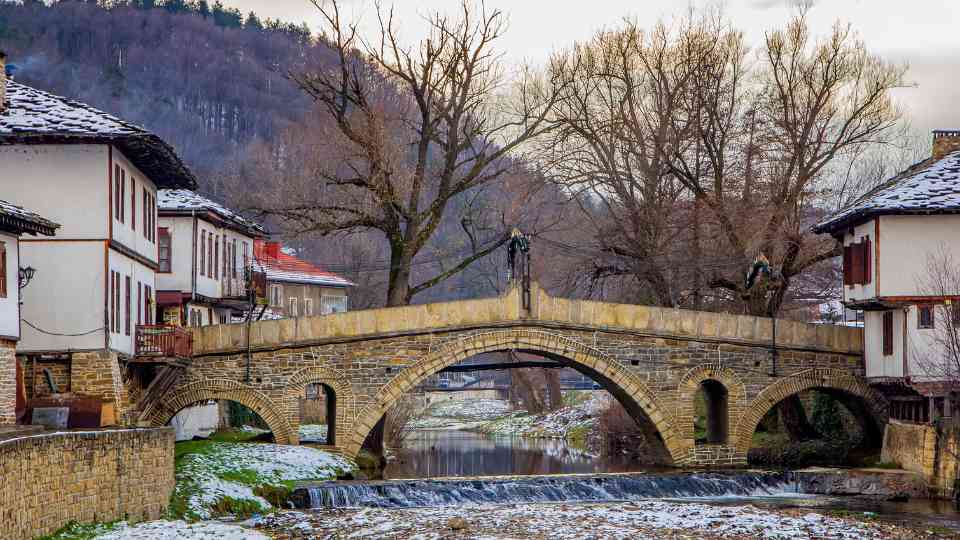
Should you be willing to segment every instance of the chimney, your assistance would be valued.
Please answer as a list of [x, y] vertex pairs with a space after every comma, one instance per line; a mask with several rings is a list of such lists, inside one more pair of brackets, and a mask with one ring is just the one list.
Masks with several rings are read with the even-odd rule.
[[6, 111], [6, 90], [7, 86], [6, 63], [7, 58], [5, 52], [0, 51], [0, 114]]
[[944, 157], [948, 154], [955, 151], [960, 150], [960, 130], [933, 130], [933, 148], [932, 155], [934, 159], [940, 159]]
[[275, 259], [279, 259], [280, 250], [281, 246], [280, 242], [266, 242], [266, 247], [265, 251], [268, 258]]

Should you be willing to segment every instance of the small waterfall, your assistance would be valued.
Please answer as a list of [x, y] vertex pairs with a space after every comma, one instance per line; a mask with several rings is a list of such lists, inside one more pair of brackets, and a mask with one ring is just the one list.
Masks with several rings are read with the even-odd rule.
[[296, 488], [293, 499], [297, 507], [320, 508], [351, 507], [384, 507], [391, 508], [437, 506], [447, 506], [472, 503], [580, 502], [634, 500], [650, 498], [678, 498], [773, 495], [793, 491], [793, 478], [786, 473], [700, 473], [641, 475], [562, 476], [434, 480], [407, 480], [368, 482], [325, 482]]

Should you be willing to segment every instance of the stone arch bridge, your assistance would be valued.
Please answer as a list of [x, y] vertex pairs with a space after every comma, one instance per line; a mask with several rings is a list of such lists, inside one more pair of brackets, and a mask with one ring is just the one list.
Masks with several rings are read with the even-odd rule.
[[[255, 322], [248, 327], [243, 324], [210, 326], [194, 330], [194, 358], [176, 384], [140, 408], [138, 421], [143, 425], [166, 425], [175, 413], [192, 404], [213, 399], [236, 400], [257, 412], [270, 426], [278, 443], [298, 444], [299, 400], [308, 384], [323, 383], [335, 394], [335, 433], [330, 450], [354, 456], [388, 409], [407, 391], [439, 370], [479, 353], [510, 350], [535, 353], [577, 369], [611, 392], [655, 439], [669, 462], [679, 466], [725, 466], [745, 464], [753, 433], [763, 416], [781, 400], [808, 389], [821, 389], [845, 399], [875, 434], [887, 420], [887, 402], [864, 382], [862, 331], [858, 329], [745, 316], [554, 298], [534, 285], [527, 309], [517, 288], [494, 298], [350, 312], [326, 316]], [[706, 442], [694, 440], [694, 394], [701, 385], [708, 390], [710, 434]]]

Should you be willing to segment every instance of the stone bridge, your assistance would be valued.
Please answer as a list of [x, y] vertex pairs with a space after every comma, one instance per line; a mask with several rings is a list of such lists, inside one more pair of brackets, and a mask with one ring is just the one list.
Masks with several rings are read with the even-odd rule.
[[[653, 439], [667, 461], [678, 466], [724, 466], [745, 464], [753, 433], [764, 415], [784, 399], [808, 389], [819, 389], [840, 397], [874, 435], [887, 421], [887, 402], [864, 382], [862, 330], [735, 315], [556, 298], [549, 296], [534, 283], [528, 308], [524, 308], [518, 288], [496, 298], [349, 312], [332, 315], [251, 323], [249, 341], [245, 324], [210, 326], [195, 330], [195, 358], [174, 386], [141, 409], [140, 424], [165, 426], [179, 409], [208, 400], [233, 400], [255, 410], [270, 427], [278, 443], [298, 444], [299, 402], [309, 384], [322, 383], [335, 398], [329, 450], [355, 456], [372, 430], [402, 395], [435, 372], [479, 353], [510, 350], [541, 355], [583, 372], [615, 396]], [[708, 441], [696, 441], [694, 433], [694, 395], [702, 387], [708, 402]]]

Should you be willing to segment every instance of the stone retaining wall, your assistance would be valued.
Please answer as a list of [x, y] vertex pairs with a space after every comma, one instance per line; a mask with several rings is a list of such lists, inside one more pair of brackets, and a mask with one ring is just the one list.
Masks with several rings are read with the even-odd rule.
[[166, 509], [174, 487], [174, 434], [171, 428], [66, 432], [28, 436], [0, 442], [0, 538], [7, 540], [27, 540], [52, 533], [71, 521], [85, 523], [98, 521], [103, 522], [122, 519], [134, 522], [159, 518]]
[[0, 425], [10, 425], [15, 424], [16, 420], [15, 414], [16, 400], [16, 361], [15, 350], [16, 342], [4, 339], [0, 339]]
[[957, 479], [959, 462], [957, 458], [960, 447], [960, 436], [956, 429], [949, 430], [932, 425], [907, 423], [893, 420], [885, 428], [883, 449], [881, 459], [885, 462], [899, 464], [903, 469], [918, 473], [926, 480], [932, 497], [953, 498], [955, 494], [955, 483]]

